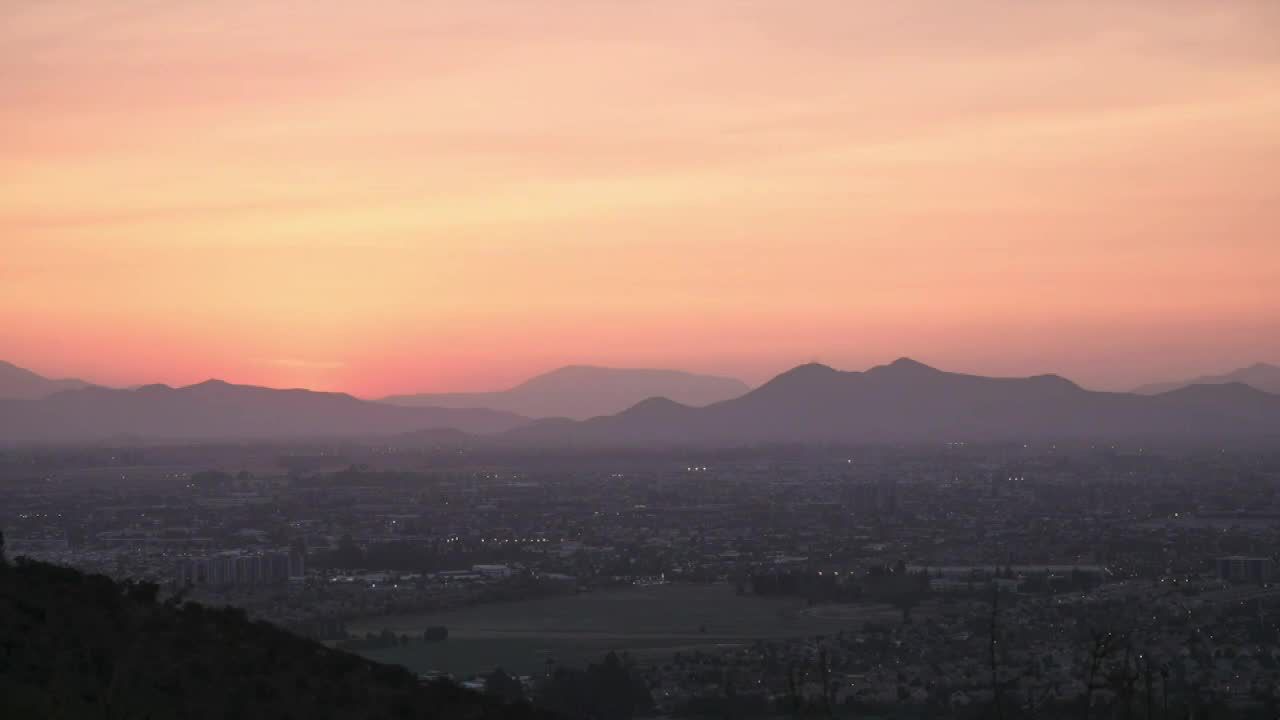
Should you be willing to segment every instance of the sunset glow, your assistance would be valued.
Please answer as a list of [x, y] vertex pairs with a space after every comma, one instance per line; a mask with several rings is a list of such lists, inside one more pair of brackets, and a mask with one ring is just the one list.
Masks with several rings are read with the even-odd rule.
[[43, 373], [113, 384], [226, 380], [380, 395], [398, 391], [495, 389], [567, 363], [678, 368], [738, 376], [751, 383], [811, 359], [854, 370], [907, 354], [945, 369], [996, 374], [1061, 373], [1091, 387], [1118, 388], [1280, 358], [1280, 3], [1274, 2], [747, 2], [113, 2], [16, 0], [0, 13], [0, 358]]

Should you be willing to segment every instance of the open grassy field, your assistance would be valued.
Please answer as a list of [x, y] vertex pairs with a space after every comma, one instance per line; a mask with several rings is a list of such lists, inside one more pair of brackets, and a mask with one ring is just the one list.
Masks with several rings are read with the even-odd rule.
[[887, 605], [839, 606], [839, 612], [806, 612], [804, 601], [794, 598], [766, 598], [737, 595], [731, 585], [694, 585], [670, 584], [535, 599], [522, 602], [484, 605], [431, 614], [378, 617], [350, 626], [352, 633], [378, 632], [385, 628], [419, 638], [428, 625], [443, 625], [449, 628], [449, 640], [435, 644], [416, 643], [403, 647], [365, 652], [370, 658], [402, 664], [417, 672], [436, 670], [464, 674], [488, 671], [499, 665], [512, 672], [533, 673], [545, 670], [549, 662], [579, 666], [599, 659], [610, 650], [627, 651], [636, 656], [664, 657], [678, 650], [747, 644], [757, 639], [796, 637], [824, 634], [859, 628], [865, 620], [900, 621], [900, 613]]

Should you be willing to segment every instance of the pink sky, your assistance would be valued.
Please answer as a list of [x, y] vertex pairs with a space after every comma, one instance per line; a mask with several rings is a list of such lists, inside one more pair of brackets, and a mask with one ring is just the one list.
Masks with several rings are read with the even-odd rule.
[[671, 367], [736, 375], [752, 383], [810, 359], [853, 370], [907, 355], [947, 369], [996, 374], [1061, 373], [1092, 387], [1116, 388], [1280, 358], [1280, 2], [974, 0], [970, 2], [607, 2], [123, 2], [14, 0], [0, 13], [0, 357], [51, 376], [74, 375], [105, 383], [194, 382], [208, 377], [377, 395], [397, 391], [496, 388], [565, 363]]

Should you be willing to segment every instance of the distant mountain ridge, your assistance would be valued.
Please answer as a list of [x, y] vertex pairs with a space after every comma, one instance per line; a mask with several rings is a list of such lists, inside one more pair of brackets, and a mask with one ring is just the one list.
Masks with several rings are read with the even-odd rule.
[[36, 442], [56, 443], [98, 441], [120, 436], [159, 440], [223, 439], [267, 439], [313, 436], [363, 437], [446, 428], [481, 434], [505, 431], [527, 422], [525, 417], [487, 409], [408, 408], [362, 400], [346, 394], [237, 385], [214, 379], [194, 385], [178, 388], [157, 384], [126, 390], [91, 387], [60, 392], [44, 398], [23, 400], [0, 400], [0, 444]]
[[1194, 385], [1211, 384], [1242, 383], [1271, 394], [1280, 394], [1280, 366], [1261, 362], [1218, 375], [1206, 375], [1182, 381], [1146, 384], [1137, 388], [1132, 392], [1144, 395], [1153, 395], [1167, 392]]
[[639, 369], [573, 365], [560, 368], [532, 378], [508, 390], [493, 392], [398, 395], [385, 398], [384, 402], [408, 406], [429, 406], [456, 408], [490, 408], [538, 418], [562, 417], [584, 419], [620, 412], [650, 397], [665, 397], [685, 405], [702, 406], [737, 397], [749, 391], [750, 387], [737, 379], [661, 369]]
[[[559, 417], [536, 420], [508, 411], [465, 407], [410, 407], [358, 399], [346, 394], [252, 387], [214, 380], [181, 388], [152, 384], [129, 390], [88, 387], [28, 400], [0, 400], [0, 444], [89, 442], [125, 437], [135, 441], [402, 436], [436, 444], [563, 448], [736, 447], [765, 444], [844, 444], [959, 441], [982, 442], [1087, 439], [1171, 439], [1205, 442], [1224, 437], [1280, 441], [1280, 397], [1241, 383], [1198, 384], [1155, 395], [1089, 391], [1057, 375], [999, 378], [944, 372], [905, 357], [863, 372], [843, 372], [817, 363], [799, 366], [746, 393], [698, 407], [663, 397], [646, 397], [620, 412], [575, 420]], [[581, 368], [567, 368], [525, 384], [556, 399], [560, 382], [582, 390]]]
[[0, 399], [33, 399], [45, 397], [61, 391], [90, 387], [91, 383], [76, 378], [60, 379], [49, 379], [34, 372], [5, 361], [0, 360]]
[[1088, 391], [1055, 374], [1021, 378], [994, 378], [945, 372], [906, 358], [862, 372], [842, 372], [820, 364], [803, 365], [786, 372], [745, 395], [697, 409], [667, 400], [647, 400], [619, 414], [575, 423], [539, 421], [505, 433], [506, 441], [523, 445], [618, 447], [651, 446], [733, 446], [776, 443], [824, 444], [885, 442], [1000, 441], [1052, 438], [1188, 437], [1209, 438], [1225, 435], [1280, 435], [1280, 398], [1241, 384], [1199, 386], [1157, 396]]

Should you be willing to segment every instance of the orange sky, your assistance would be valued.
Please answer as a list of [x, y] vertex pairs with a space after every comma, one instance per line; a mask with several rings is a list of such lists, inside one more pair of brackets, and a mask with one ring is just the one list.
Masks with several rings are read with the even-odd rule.
[[0, 11], [0, 357], [51, 376], [74, 375], [105, 383], [194, 382], [214, 375], [237, 381], [357, 392], [498, 388], [562, 363], [665, 366], [738, 375], [752, 383], [812, 358], [853, 370], [906, 354], [948, 369], [1011, 374], [1057, 371], [1093, 387], [1118, 387], [1280, 358], [1280, 9], [1276, 0], [1108, 2], [617, 1], [131, 2], [9, 0]]

